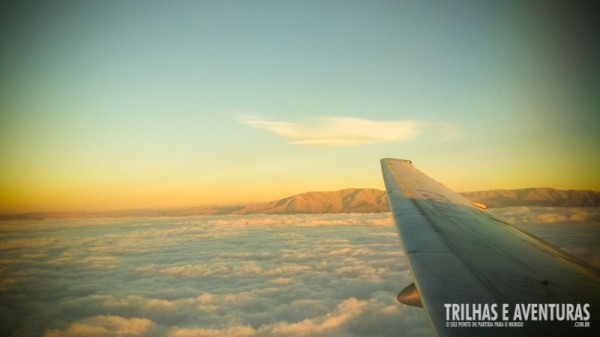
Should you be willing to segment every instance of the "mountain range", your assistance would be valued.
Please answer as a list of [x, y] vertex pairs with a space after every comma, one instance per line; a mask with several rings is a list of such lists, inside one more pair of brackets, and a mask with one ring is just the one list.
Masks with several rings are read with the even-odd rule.
[[542, 206], [565, 207], [596, 207], [600, 206], [600, 192], [585, 190], [560, 190], [549, 188], [527, 188], [525, 189], [503, 190], [495, 190], [461, 193], [462, 195], [471, 200], [482, 203], [491, 208], [518, 206]]
[[234, 211], [232, 214], [287, 214], [310, 213], [371, 213], [388, 212], [389, 209], [386, 192], [375, 189], [345, 189], [340, 191], [318, 192], [312, 192], [304, 193], [279, 200], [260, 204], [252, 205]]
[[[0, 220], [26, 220], [50, 218], [133, 217], [179, 216], [218, 215], [273, 214], [297, 214], [308, 213], [312, 214], [329, 213], [376, 213], [389, 211], [386, 192], [376, 189], [358, 189], [354, 188], [337, 191], [303, 193], [275, 201], [248, 205], [196, 207], [165, 209], [124, 210], [104, 212], [46, 212], [15, 214], [0, 214]], [[488, 208], [519, 206], [587, 207], [600, 207], [600, 192], [585, 190], [560, 190], [549, 188], [527, 188], [508, 190], [494, 190], [460, 193], [465, 197], [475, 202], [485, 204]]]

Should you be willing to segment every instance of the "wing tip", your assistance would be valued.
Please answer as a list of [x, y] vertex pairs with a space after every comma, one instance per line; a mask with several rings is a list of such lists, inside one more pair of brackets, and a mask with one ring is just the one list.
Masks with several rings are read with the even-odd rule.
[[410, 164], [412, 164], [412, 161], [410, 160], [405, 159], [389, 158], [384, 158], [380, 160], [383, 162], [391, 162], [393, 161], [398, 162], [402, 162]]

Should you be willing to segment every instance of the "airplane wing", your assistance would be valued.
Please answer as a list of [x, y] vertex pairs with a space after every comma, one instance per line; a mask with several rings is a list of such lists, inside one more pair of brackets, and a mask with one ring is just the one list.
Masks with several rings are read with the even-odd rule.
[[[398, 296], [403, 303], [422, 304], [436, 336], [568, 336], [599, 335], [600, 317], [600, 272], [592, 267], [546, 242], [496, 218], [483, 209], [483, 205], [473, 203], [419, 171], [407, 160], [381, 159], [382, 170], [392, 214], [415, 282]], [[492, 307], [498, 316], [493, 318]]]

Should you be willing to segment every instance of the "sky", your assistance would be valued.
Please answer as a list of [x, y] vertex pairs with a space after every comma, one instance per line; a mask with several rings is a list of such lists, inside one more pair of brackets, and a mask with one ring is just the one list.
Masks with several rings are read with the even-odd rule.
[[304, 192], [372, 187], [384, 189], [378, 159], [388, 157], [411, 159], [418, 168], [456, 191], [535, 187], [600, 190], [600, 143], [599, 60], [598, 9], [577, 2], [515, 1], [81, 1], [3, 1], [0, 10], [0, 212], [113, 209], [228, 204], [269, 201]]
[[[186, 217], [174, 218], [48, 219], [41, 221], [5, 221], [0, 229], [0, 335], [10, 337], [130, 336], [205, 337], [233, 336], [250, 337], [305, 336], [379, 336], [433, 337], [424, 309], [398, 304], [396, 294], [413, 281], [390, 213], [368, 214], [270, 215]], [[493, 210], [495, 215], [515, 221], [516, 225], [596, 266], [600, 266], [599, 208], [569, 208], [518, 207]]]

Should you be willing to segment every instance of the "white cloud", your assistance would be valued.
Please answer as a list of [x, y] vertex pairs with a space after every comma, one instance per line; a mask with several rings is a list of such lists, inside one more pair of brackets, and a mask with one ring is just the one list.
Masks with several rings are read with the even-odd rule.
[[[221, 216], [172, 219], [109, 219], [105, 222], [97, 219], [42, 221], [5, 228], [0, 241], [0, 265], [3, 277], [0, 287], [0, 331], [26, 336], [70, 336], [79, 334], [149, 336], [198, 336], [241, 335], [265, 337], [287, 335], [300, 335], [307, 331], [312, 335], [343, 336], [348, 335], [367, 336], [375, 324], [389, 327], [389, 332], [405, 329], [401, 313], [385, 307], [396, 306], [395, 295], [400, 283], [409, 283], [409, 276], [402, 264], [395, 228], [389, 223], [389, 214], [328, 214], [324, 215], [256, 216]], [[355, 334], [353, 325], [364, 315], [365, 332]], [[416, 323], [425, 326], [425, 316], [417, 311]], [[356, 303], [360, 304], [360, 311], [353, 311]], [[385, 299], [373, 299], [374, 293]]]
[[[333, 312], [295, 322], [280, 321], [270, 324], [266, 324], [256, 328], [246, 325], [240, 325], [221, 328], [174, 328], [168, 336], [172, 337], [236, 336], [314, 336], [323, 334], [326, 335], [338, 335], [335, 330], [339, 330], [348, 320], [353, 319], [360, 315], [368, 304], [368, 301], [362, 301], [355, 298], [350, 298], [343, 301], [337, 305]], [[300, 300], [294, 301], [291, 305], [297, 307], [319, 305], [321, 302], [314, 300]]]
[[600, 241], [600, 208], [596, 207], [580, 208], [552, 207], [510, 207], [506, 208], [491, 209], [492, 213], [500, 218], [505, 219], [510, 223], [545, 240], [589, 264], [600, 268], [600, 249], [597, 248]]
[[[424, 311], [397, 304], [395, 294], [412, 281], [389, 213], [377, 214], [340, 214], [272, 216], [213, 216], [209, 217], [103, 220], [98, 219], [38, 221], [3, 228], [0, 238], [0, 330], [6, 335], [31, 336], [163, 336], [180, 337], [233, 335], [255, 337], [294, 336], [397, 336], [400, 330], [403, 336], [432, 336]], [[597, 248], [599, 210], [529, 208], [496, 210], [521, 222], [520, 227], [562, 247], [592, 263], [600, 263], [600, 254]]]
[[265, 272], [265, 275], [273, 276], [284, 275], [289, 275], [293, 276], [294, 274], [298, 274], [307, 272], [307, 271], [311, 270], [311, 267], [306, 265], [296, 264], [285, 263], [285, 264], [269, 270]]
[[29, 249], [37, 247], [37, 248], [41, 248], [53, 246], [57, 241], [57, 240], [50, 238], [32, 238], [30, 239], [14, 239], [7, 242], [3, 244], [0, 248], [0, 250], [20, 249], [25, 248], [29, 248]]
[[410, 120], [382, 121], [349, 117], [313, 117], [297, 122], [280, 122], [264, 120], [252, 117], [242, 117], [238, 121], [250, 126], [268, 131], [285, 139], [294, 144], [322, 146], [345, 146], [393, 142], [406, 142], [414, 139], [427, 130], [432, 129], [444, 140], [450, 140], [458, 134], [456, 126], [450, 123], [426, 122]]
[[162, 269], [159, 272], [174, 275], [193, 277], [204, 276], [227, 277], [238, 275], [242, 275], [259, 274], [263, 271], [259, 264], [255, 261], [247, 261], [240, 265], [236, 264], [230, 264], [221, 262], [209, 264], [198, 264], [175, 266]]
[[523, 206], [513, 207], [491, 209], [490, 211], [502, 218], [507, 219], [509, 222], [517, 224], [546, 224], [567, 223], [596, 222], [600, 223], [600, 209], [596, 207], [580, 208], [552, 207]]
[[125, 318], [117, 316], [98, 316], [75, 323], [64, 330], [52, 330], [46, 333], [44, 337], [78, 337], [82, 336], [95, 337], [126, 337], [147, 336], [154, 326], [151, 320], [140, 318]]
[[290, 278], [287, 278], [279, 277], [272, 280], [270, 282], [276, 285], [286, 285], [293, 284], [294, 282], [294, 280]]
[[338, 305], [336, 310], [334, 313], [321, 317], [310, 319], [306, 319], [302, 321], [293, 323], [279, 323], [272, 326], [265, 327], [264, 330], [270, 331], [271, 335], [294, 336], [313, 336], [339, 327], [347, 321], [359, 315], [363, 310], [367, 303], [366, 301], [361, 301], [354, 298], [349, 298]]
[[240, 337], [247, 337], [254, 336], [256, 332], [251, 326], [234, 326], [221, 329], [209, 328], [176, 328], [171, 331], [168, 336], [171, 337], [229, 337], [233, 336]]

